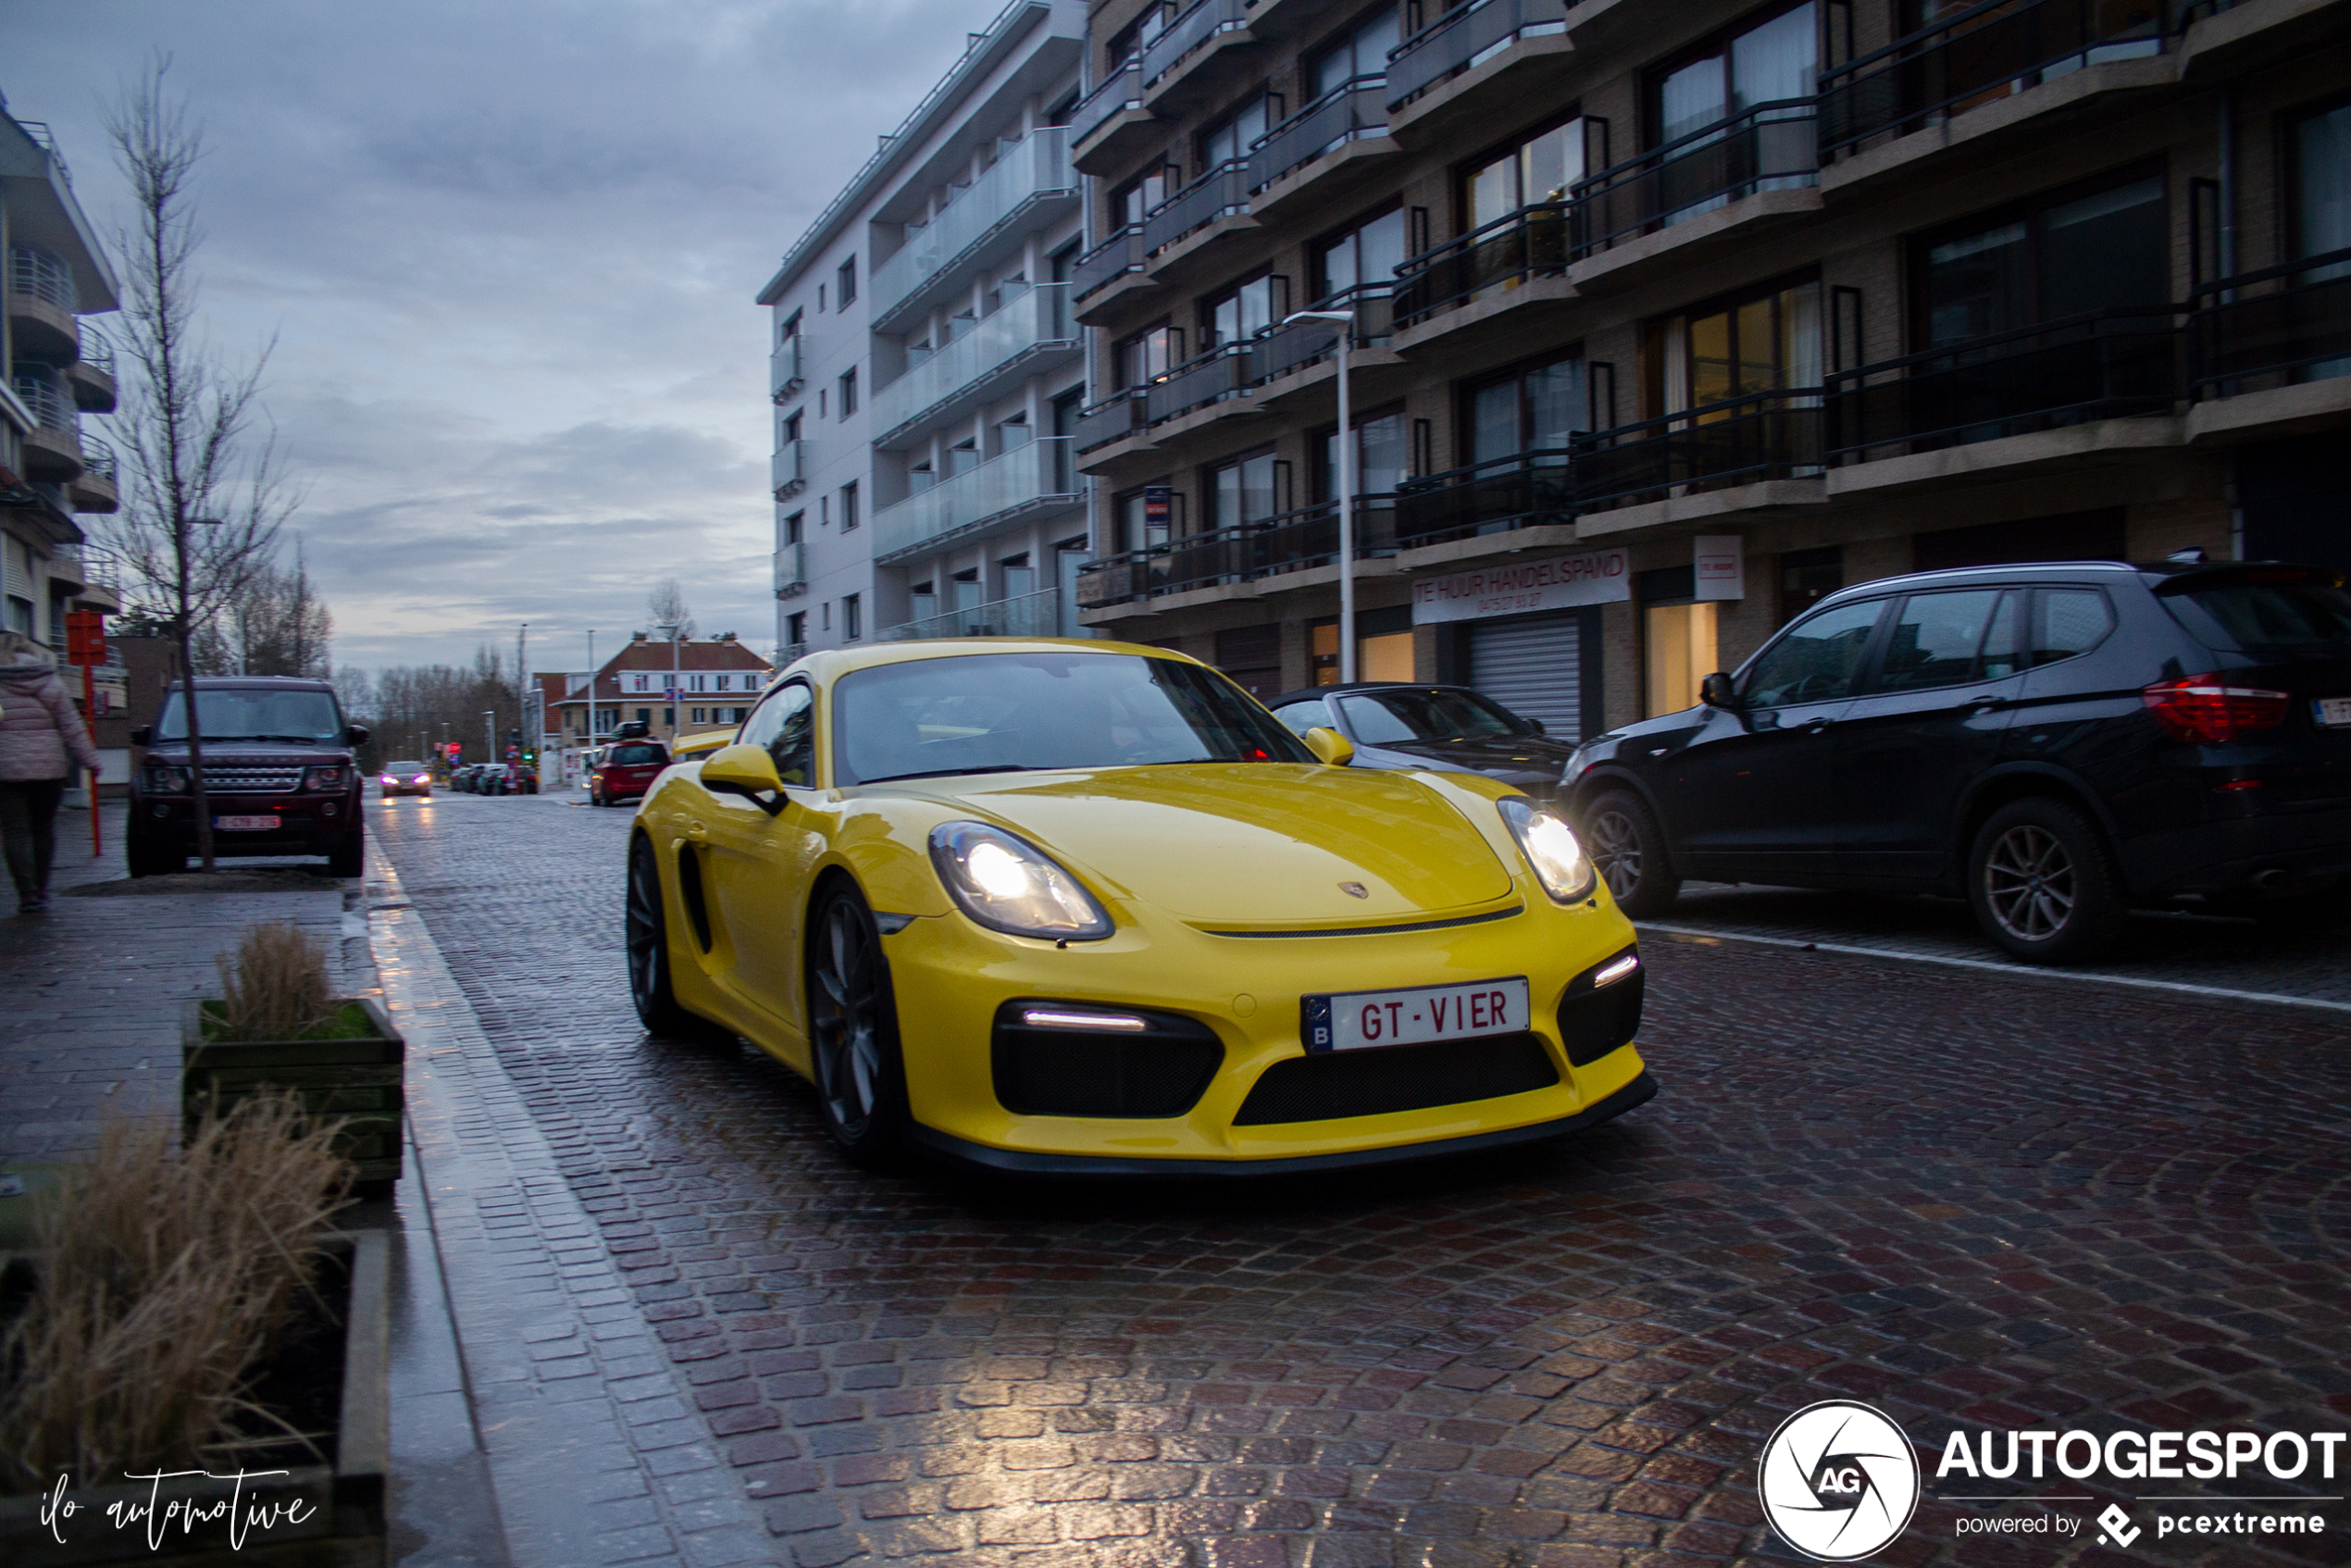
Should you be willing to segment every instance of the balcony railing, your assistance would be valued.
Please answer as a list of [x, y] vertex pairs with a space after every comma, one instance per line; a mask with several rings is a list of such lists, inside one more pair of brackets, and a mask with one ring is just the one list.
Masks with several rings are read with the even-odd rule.
[[1685, 487], [1704, 488], [1817, 472], [1822, 461], [1821, 395], [1816, 388], [1762, 392], [1578, 437], [1573, 444], [1574, 485], [1579, 506], [1589, 511], [1597, 502], [1613, 505], [1662, 498]]
[[8, 291], [27, 294], [43, 300], [67, 313], [75, 314], [79, 310], [78, 291], [71, 268], [66, 261], [44, 251], [19, 244], [8, 247]]
[[869, 285], [872, 316], [878, 321], [1039, 201], [1051, 197], [1077, 197], [1077, 180], [1068, 160], [1069, 127], [1040, 128], [1004, 154], [920, 229], [910, 229], [902, 248], [875, 268]]
[[800, 333], [795, 332], [784, 340], [771, 355], [770, 386], [772, 401], [778, 404], [785, 403], [801, 389], [804, 381], [802, 363], [804, 340]]
[[1072, 283], [1075, 300], [1082, 301], [1122, 276], [1143, 270], [1142, 224], [1129, 224], [1116, 230], [1108, 239], [1078, 257], [1073, 271]]
[[31, 415], [37, 427], [79, 435], [79, 412], [71, 396], [63, 387], [46, 378], [19, 373], [11, 378], [12, 391]]
[[1112, 118], [1126, 110], [1139, 106], [1142, 88], [1141, 63], [1138, 56], [1129, 56], [1077, 104], [1069, 126], [1071, 145], [1081, 144]]
[[1154, 86], [1177, 66], [1221, 33], [1245, 28], [1250, 0], [1199, 0], [1144, 47], [1139, 57], [1143, 87]]
[[107, 443], [93, 437], [82, 436], [81, 442], [85, 476], [94, 476], [110, 483], [118, 482], [118, 460], [116, 453]]
[[1221, 218], [1249, 211], [1249, 161], [1238, 159], [1222, 164], [1172, 196], [1148, 215], [1142, 227], [1142, 250], [1152, 255]]
[[1457, 6], [1391, 50], [1386, 85], [1388, 107], [1396, 109], [1435, 84], [1473, 65], [1500, 47], [1524, 37], [1563, 32], [1565, 14], [1574, 0], [1474, 0], [1473, 4]]
[[1933, 349], [1828, 377], [1826, 453], [1834, 458], [1857, 459], [1979, 442], [2111, 417], [2170, 413], [2181, 396], [2183, 380], [2175, 307], [2098, 311]]
[[1408, 260], [1399, 267], [1394, 288], [1394, 320], [1405, 327], [1437, 313], [1515, 286], [1531, 278], [1564, 275], [1569, 256], [1567, 205], [1563, 203], [1541, 203], [1496, 219], [1460, 238]]
[[[2163, 44], [2162, 6], [2156, 0], [1988, 0], [1821, 74], [1820, 88], [1822, 156], [1829, 158], [1883, 132], [1920, 130], [1984, 103], [2002, 98], [2091, 64], [2157, 54]], [[2185, 27], [2195, 9], [2191, 6], [2179, 22]]]
[[1397, 492], [1395, 533], [1399, 547], [1411, 547], [1548, 524], [1573, 523], [1577, 510], [1568, 450], [1544, 449], [1511, 455], [1408, 481]]
[[1579, 259], [1638, 235], [1680, 223], [1760, 191], [1817, 185], [1819, 160], [1814, 100], [1796, 99], [1760, 105], [1719, 124], [1685, 135], [1574, 185], [1570, 205], [1570, 238], [1574, 255]]
[[[1276, 576], [1332, 564], [1339, 555], [1337, 504], [1327, 503], [1260, 520], [1207, 531], [1146, 549], [1114, 555], [1082, 566], [1080, 608], [1090, 608]], [[1397, 546], [1394, 497], [1379, 493], [1358, 498], [1354, 543], [1357, 559], [1392, 554]]]
[[782, 501], [801, 488], [805, 481], [806, 444], [804, 438], [782, 442], [771, 456], [771, 491], [777, 500]]
[[[1253, 387], [1335, 355], [1339, 329], [1332, 322], [1311, 320], [1278, 326], [1250, 342], [1246, 383]], [[1316, 303], [1311, 309], [1354, 309], [1356, 319], [1352, 336], [1355, 346], [1373, 346], [1388, 341], [1394, 327], [1393, 305], [1389, 283], [1363, 284]]]
[[780, 598], [806, 587], [807, 582], [804, 543], [797, 541], [781, 546], [773, 553], [773, 590], [776, 596]]
[[1067, 299], [1071, 284], [1054, 283], [1032, 287], [952, 341], [911, 364], [903, 374], [876, 391], [872, 404], [872, 422], [886, 439], [991, 380], [1015, 372], [1026, 362], [1043, 355], [1076, 350], [1079, 345], [1069, 317]]
[[1362, 137], [1384, 135], [1387, 130], [1387, 92], [1383, 76], [1359, 77], [1332, 91], [1275, 128], [1256, 143], [1250, 159], [1249, 191], [1260, 193], [1299, 167]]
[[2351, 248], [2217, 281], [2196, 292], [2188, 325], [2191, 374], [2195, 396], [2208, 398], [2351, 375]]
[[1153, 425], [1239, 394], [1248, 383], [1249, 342], [1225, 344], [1176, 367], [1146, 388], [1144, 399], [1144, 423]]
[[1141, 390], [1126, 390], [1079, 411], [1073, 434], [1076, 452], [1083, 454], [1132, 435], [1141, 429], [1141, 411], [1145, 403]]
[[1059, 589], [1055, 588], [952, 611], [886, 628], [879, 634], [882, 641], [983, 636], [1017, 637], [1054, 637], [1061, 634]]
[[1026, 512], [1078, 503], [1070, 452], [1071, 437], [1037, 439], [877, 512], [873, 519], [875, 560], [885, 561], [963, 536]]

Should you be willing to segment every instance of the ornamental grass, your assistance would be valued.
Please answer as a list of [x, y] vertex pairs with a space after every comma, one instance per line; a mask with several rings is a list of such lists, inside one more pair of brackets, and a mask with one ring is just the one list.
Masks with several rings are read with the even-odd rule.
[[210, 1037], [220, 1042], [293, 1040], [327, 1027], [336, 1014], [323, 943], [291, 922], [266, 922], [248, 928], [241, 940], [232, 964], [226, 953], [215, 957], [223, 990], [218, 1027]]

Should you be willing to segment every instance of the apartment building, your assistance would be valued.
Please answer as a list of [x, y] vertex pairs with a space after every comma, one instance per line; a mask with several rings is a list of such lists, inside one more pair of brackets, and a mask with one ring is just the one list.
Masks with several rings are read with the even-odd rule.
[[758, 299], [772, 311], [778, 658], [865, 641], [994, 633], [1084, 635], [1073, 611], [1076, 568], [1090, 554], [1071, 434], [1085, 397], [1082, 342], [1069, 306], [1070, 273], [1082, 244], [1080, 185], [1069, 163], [1067, 119], [1076, 102], [1086, 18], [1076, 0], [1016, 0], [971, 40], [964, 56], [795, 244]]
[[1337, 0], [1108, 0], [1094, 9], [1072, 157], [1090, 182], [1092, 228], [1075, 273], [1076, 316], [1095, 336], [1095, 396], [1077, 420], [1077, 466], [1098, 482], [1081, 618], [1098, 632], [1185, 649], [1265, 694], [1339, 678], [1337, 323], [1291, 318], [1308, 306], [1348, 317], [1360, 677], [1471, 682], [1567, 737], [1691, 704], [1708, 671], [1734, 667], [1778, 627], [1835, 588], [1915, 568], [2061, 558], [2301, 558], [2351, 566], [2351, 500], [2334, 477], [2351, 426], [2351, 5], [2336, 0], [1489, 0], [1362, 6]]
[[[118, 610], [120, 600], [99, 564], [89, 557], [76, 514], [112, 514], [118, 506], [115, 456], [104, 442], [82, 430], [82, 416], [113, 411], [118, 393], [111, 351], [81, 317], [117, 309], [117, 286], [107, 260], [75, 198], [68, 170], [44, 125], [14, 118], [0, 97], [0, 254], [6, 256], [5, 312], [0, 312], [0, 358], [7, 367], [6, 385], [0, 389], [0, 628], [23, 633], [65, 651], [67, 612], [79, 608]], [[118, 691], [122, 672], [110, 668], [104, 684]]]

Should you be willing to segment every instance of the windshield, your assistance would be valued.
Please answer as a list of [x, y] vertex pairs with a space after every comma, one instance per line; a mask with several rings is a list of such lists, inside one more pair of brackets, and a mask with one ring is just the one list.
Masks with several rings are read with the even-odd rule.
[[881, 666], [846, 675], [833, 688], [834, 766], [838, 785], [952, 774], [1207, 762], [1312, 762], [1300, 743], [1223, 676], [1193, 664], [1136, 655], [1078, 653], [1024, 653], [940, 657]]
[[1455, 741], [1496, 739], [1528, 733], [1525, 724], [1477, 693], [1466, 691], [1421, 689], [1374, 691], [1346, 695], [1338, 699], [1358, 742], [1374, 744], [1417, 741]]
[[[217, 689], [197, 691], [199, 725], [203, 740], [274, 740], [306, 743], [341, 742], [345, 728], [332, 693], [320, 690]], [[164, 741], [187, 740], [184, 689], [173, 688], [168, 694], [155, 733], [156, 740]]]
[[2294, 573], [2304, 580], [2264, 582], [2250, 577], [2163, 595], [2166, 604], [2203, 641], [2232, 646], [2263, 662], [2351, 655], [2351, 591], [2313, 574]]
[[426, 766], [424, 762], [417, 760], [400, 760], [388, 763], [384, 771], [395, 774], [413, 774], [424, 771]]

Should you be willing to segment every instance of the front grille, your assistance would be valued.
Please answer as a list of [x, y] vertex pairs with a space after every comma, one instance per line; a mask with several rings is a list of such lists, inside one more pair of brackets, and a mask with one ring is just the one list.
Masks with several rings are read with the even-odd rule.
[[1030, 1008], [1057, 1008], [1074, 1012], [1102, 1012], [1099, 1007], [1033, 1001], [1006, 1002], [998, 1012], [992, 1032], [992, 1069], [996, 1097], [1005, 1109], [1018, 1114], [1163, 1119], [1185, 1114], [1198, 1102], [1224, 1062], [1224, 1046], [1213, 1031], [1196, 1021], [1171, 1014], [1118, 1010], [1120, 1016], [1143, 1018], [1150, 1027], [1140, 1032], [1030, 1027], [1021, 1020]]
[[1588, 1066], [1634, 1039], [1640, 1025], [1645, 995], [1645, 965], [1604, 988], [1595, 989], [1594, 979], [1600, 970], [1626, 957], [1637, 957], [1637, 945], [1628, 947], [1575, 977], [1565, 989], [1557, 1014], [1561, 1038], [1571, 1066]]
[[1261, 1076], [1233, 1122], [1238, 1126], [1327, 1120], [1429, 1108], [1495, 1098], [1555, 1086], [1560, 1073], [1539, 1039], [1530, 1031], [1468, 1040], [1320, 1053], [1276, 1063]]
[[207, 792], [250, 794], [292, 792], [298, 789], [304, 771], [300, 766], [207, 766], [203, 771]]

